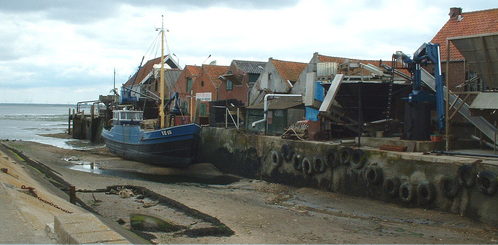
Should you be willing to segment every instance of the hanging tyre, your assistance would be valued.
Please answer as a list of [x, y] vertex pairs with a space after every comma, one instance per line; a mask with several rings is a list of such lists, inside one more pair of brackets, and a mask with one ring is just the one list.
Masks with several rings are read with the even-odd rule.
[[409, 203], [413, 201], [414, 197], [414, 189], [412, 185], [410, 183], [406, 182], [404, 183], [402, 183], [399, 188], [399, 196], [402, 201], [406, 203]]
[[365, 164], [366, 160], [366, 156], [363, 150], [359, 149], [356, 149], [352, 151], [351, 160], [351, 167], [355, 169], [359, 169], [363, 167]]
[[288, 144], [284, 144], [281, 146], [281, 150], [283, 158], [288, 162], [292, 160], [293, 155], [293, 151], [291, 146]]
[[460, 166], [457, 172], [457, 180], [460, 185], [464, 187], [470, 187], [474, 185], [476, 178], [476, 174], [473, 166], [469, 165], [464, 165]]
[[282, 164], [282, 158], [281, 154], [277, 151], [272, 151], [271, 156], [272, 163], [278, 167], [279, 166]]
[[327, 166], [326, 166], [324, 158], [321, 156], [315, 156], [313, 159], [313, 168], [316, 173], [323, 173], [325, 170]]
[[399, 193], [400, 182], [398, 178], [394, 177], [393, 178], [389, 178], [385, 179], [383, 185], [383, 189], [387, 196], [392, 197], [396, 197]]
[[383, 177], [382, 176], [382, 169], [378, 167], [370, 167], [366, 169], [365, 175], [366, 179], [369, 184], [375, 185], [381, 183]]
[[436, 190], [435, 192], [435, 189], [434, 184], [433, 184], [429, 182], [422, 182], [424, 183], [420, 183], [417, 187], [417, 195], [419, 202], [421, 205], [425, 205], [430, 204], [434, 199]]
[[338, 154], [339, 158], [339, 162], [344, 165], [346, 165], [350, 164], [352, 154], [353, 150], [349, 147], [344, 147], [340, 149]]
[[304, 157], [302, 161], [302, 169], [305, 175], [312, 175], [314, 170], [312, 164], [312, 163], [308, 157]]
[[485, 194], [488, 195], [492, 195], [496, 192], [497, 188], [497, 174], [491, 171], [485, 170], [486, 171], [481, 171], [477, 176], [477, 185], [480, 191]]
[[294, 153], [292, 157], [292, 160], [291, 161], [295, 170], [300, 171], [302, 170], [302, 159], [301, 155], [300, 155], [296, 153]]
[[448, 176], [443, 176], [440, 181], [439, 186], [441, 193], [445, 196], [449, 198], [452, 198], [456, 196], [457, 195], [460, 188], [460, 186], [456, 178]]
[[327, 153], [327, 163], [329, 166], [329, 167], [333, 168], [339, 164], [338, 150], [336, 149], [330, 149]]

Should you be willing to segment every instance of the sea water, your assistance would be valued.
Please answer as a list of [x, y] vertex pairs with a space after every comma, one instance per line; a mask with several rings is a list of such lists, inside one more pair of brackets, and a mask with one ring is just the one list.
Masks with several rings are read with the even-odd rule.
[[76, 108], [76, 105], [30, 104], [4, 104], [0, 103], [0, 140], [15, 140], [32, 141], [64, 148], [72, 149], [77, 148], [73, 142], [77, 140], [45, 136], [51, 134], [58, 134], [67, 133], [68, 125], [69, 110]]

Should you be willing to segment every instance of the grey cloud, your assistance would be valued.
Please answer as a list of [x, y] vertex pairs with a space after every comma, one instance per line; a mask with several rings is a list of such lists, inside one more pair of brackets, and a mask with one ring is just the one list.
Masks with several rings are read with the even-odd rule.
[[280, 9], [293, 6], [299, 2], [299, 0], [275, 0], [271, 1], [263, 0], [231, 0], [233, 1], [221, 0], [208, 1], [200, 0], [190, 0], [180, 1], [176, 0], [156, 1], [134, 0], [116, 1], [112, 0], [90, 1], [48, 0], [44, 1], [19, 0], [15, 1], [0, 1], [0, 12], [13, 12], [17, 13], [30, 12], [41, 12], [46, 14], [47, 18], [62, 20], [73, 23], [85, 23], [92, 22], [111, 17], [115, 15], [121, 6], [128, 5], [135, 7], [159, 7], [169, 11], [186, 11], [190, 9], [201, 9], [216, 6], [224, 6], [236, 9]]

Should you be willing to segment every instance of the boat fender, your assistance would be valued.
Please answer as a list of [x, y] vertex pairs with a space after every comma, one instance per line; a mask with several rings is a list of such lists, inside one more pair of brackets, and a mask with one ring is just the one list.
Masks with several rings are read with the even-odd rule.
[[491, 171], [485, 170], [486, 171], [481, 171], [477, 176], [477, 185], [481, 192], [487, 195], [492, 195], [496, 192], [497, 188], [497, 174]]
[[351, 167], [355, 169], [361, 169], [365, 164], [366, 160], [366, 156], [363, 150], [359, 149], [356, 149], [352, 151], [351, 160]]
[[292, 160], [293, 155], [293, 151], [291, 146], [288, 144], [284, 144], [281, 146], [281, 150], [283, 158], [288, 162]]
[[417, 195], [419, 203], [422, 205], [430, 204], [433, 200], [435, 196], [435, 193], [436, 191], [433, 183], [427, 182], [421, 182], [417, 187]]
[[443, 176], [440, 181], [439, 184], [441, 193], [445, 196], [449, 198], [451, 198], [457, 195], [460, 188], [460, 186], [456, 178], [448, 176]]
[[271, 155], [272, 163], [276, 165], [277, 167], [281, 165], [282, 163], [282, 158], [281, 154], [277, 151], [272, 151]]
[[350, 164], [352, 152], [353, 150], [349, 147], [344, 147], [340, 149], [338, 154], [339, 156], [339, 160], [341, 164], [346, 165]]
[[302, 161], [302, 169], [305, 175], [309, 175], [313, 174], [314, 169], [313, 168], [312, 164], [308, 157], [304, 157]]
[[402, 201], [406, 203], [411, 203], [414, 198], [414, 189], [412, 185], [410, 183], [406, 182], [404, 183], [402, 183], [399, 188], [399, 196]]
[[383, 177], [382, 176], [382, 169], [377, 167], [370, 167], [366, 169], [365, 176], [368, 183], [375, 185], [381, 182]]
[[391, 177], [393, 178], [386, 178], [383, 184], [383, 189], [386, 194], [390, 197], [394, 197], [398, 195], [399, 191], [400, 183], [399, 179], [395, 177]]
[[300, 155], [296, 153], [294, 153], [292, 157], [292, 163], [295, 170], [300, 171], [302, 170], [301, 155]]
[[470, 187], [474, 185], [476, 177], [476, 174], [473, 166], [469, 165], [464, 165], [460, 166], [457, 172], [457, 180], [460, 185], [464, 187]]
[[338, 153], [337, 149], [330, 149], [327, 153], [327, 164], [332, 168], [338, 165], [339, 161]]
[[313, 158], [313, 167], [315, 172], [318, 173], [323, 173], [325, 170], [327, 166], [325, 163], [324, 158], [322, 156], [318, 155]]

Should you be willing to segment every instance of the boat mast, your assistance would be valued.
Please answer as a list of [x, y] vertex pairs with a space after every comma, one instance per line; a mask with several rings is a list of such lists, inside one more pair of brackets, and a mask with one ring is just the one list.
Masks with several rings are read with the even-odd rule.
[[164, 104], [164, 21], [164, 17], [162, 14], [162, 18], [161, 35], [161, 58], [160, 79], [160, 92], [161, 104], [159, 109], [160, 119], [160, 128], [164, 128], [165, 123]]

